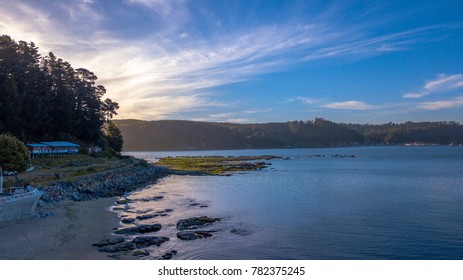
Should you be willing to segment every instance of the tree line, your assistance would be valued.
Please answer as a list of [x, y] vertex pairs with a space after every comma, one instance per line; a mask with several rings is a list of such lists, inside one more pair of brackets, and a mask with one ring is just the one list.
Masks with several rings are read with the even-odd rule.
[[0, 38], [0, 133], [10, 133], [25, 142], [57, 140], [77, 141], [83, 143], [91, 143], [103, 146], [108, 145], [108, 139], [114, 142], [122, 148], [121, 139], [113, 140], [115, 136], [107, 133], [117, 133], [110, 121], [120, 106], [109, 98], [103, 99], [106, 90], [104, 86], [97, 84], [97, 76], [92, 72], [83, 68], [74, 69], [70, 63], [58, 57], [51, 52], [45, 56], [40, 55], [37, 47], [33, 42], [15, 41], [9, 36], [3, 34]]
[[463, 144], [463, 126], [457, 122], [453, 121], [427, 122], [413, 122], [409, 121], [404, 123], [388, 123], [379, 125], [369, 124], [343, 124], [343, 125], [356, 131], [363, 135], [365, 143], [370, 144], [401, 144], [419, 142], [423, 143], [447, 145], [452, 144], [458, 145]]
[[115, 120], [114, 122], [120, 129], [124, 138], [124, 150], [186, 150], [264, 148], [328, 147], [358, 145], [400, 145], [415, 142], [446, 145], [451, 144], [463, 144], [463, 126], [455, 122], [423, 122], [419, 123], [409, 122], [398, 124], [391, 123], [378, 125], [366, 124], [338, 124], [322, 118], [316, 118], [312, 120], [250, 124], [243, 124], [204, 122], [177, 120], [149, 121], [135, 120]]
[[364, 139], [359, 133], [351, 129], [321, 118], [316, 118], [315, 120], [274, 123], [244, 124], [203, 122], [176, 120], [150, 121], [132, 120], [115, 120], [114, 122], [120, 129], [124, 138], [124, 150], [187, 150], [220, 149], [267, 148], [314, 147], [354, 145], [361, 143]]

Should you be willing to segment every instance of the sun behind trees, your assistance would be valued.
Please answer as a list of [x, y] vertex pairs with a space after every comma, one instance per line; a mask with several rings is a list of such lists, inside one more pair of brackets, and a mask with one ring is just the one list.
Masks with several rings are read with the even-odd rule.
[[101, 144], [106, 142], [102, 129], [105, 123], [117, 114], [118, 104], [110, 99], [102, 99], [106, 91], [103, 85], [96, 85], [97, 77], [93, 72], [82, 68], [74, 69], [71, 64], [57, 57], [52, 53], [44, 57], [40, 55], [34, 43], [21, 41], [17, 42], [6, 35], [1, 35], [0, 40], [0, 133], [7, 132], [26, 142], [57, 139], [68, 140], [77, 140], [87, 143]]

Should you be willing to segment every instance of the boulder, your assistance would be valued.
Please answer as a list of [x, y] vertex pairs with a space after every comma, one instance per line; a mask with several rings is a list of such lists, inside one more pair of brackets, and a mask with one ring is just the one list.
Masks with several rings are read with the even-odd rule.
[[126, 240], [122, 237], [115, 237], [117, 238], [109, 239], [102, 240], [91, 245], [98, 247], [101, 247], [118, 244], [123, 242]]
[[147, 197], [136, 199], [134, 200], [137, 201], [145, 202], [154, 201], [158, 201], [164, 199], [164, 196], [157, 196], [153, 197]]
[[134, 218], [123, 218], [121, 221], [122, 223], [127, 224], [133, 223], [135, 220]]
[[207, 226], [217, 221], [220, 221], [220, 218], [210, 218], [206, 216], [201, 216], [203, 217], [195, 217], [187, 219], [182, 219], [177, 222], [177, 229], [182, 230], [180, 231], [186, 230], [195, 229]]
[[159, 231], [162, 227], [161, 224], [153, 224], [151, 225], [143, 225], [132, 227], [120, 229], [115, 231], [115, 234], [130, 235], [147, 233]]
[[132, 256], [140, 257], [144, 257], [149, 255], [149, 252], [145, 250], [136, 250], [132, 252]]
[[[152, 246], [159, 246], [163, 243], [168, 241], [169, 239], [168, 237], [156, 236], [140, 236], [135, 238], [131, 241], [124, 242], [124, 240], [117, 244], [111, 244], [111, 240], [104, 240], [94, 244], [94, 246], [103, 247], [98, 250], [102, 252], [113, 253], [125, 253], [129, 251], [135, 250], [131, 253], [135, 256], [145, 256], [150, 254], [139, 253], [142, 252], [147, 252], [147, 251], [136, 250], [145, 248]], [[115, 245], [113, 246], [107, 246], [109, 245]], [[137, 253], [135, 252], [140, 251]]]
[[192, 240], [205, 238], [210, 237], [213, 235], [210, 233], [215, 231], [182, 231], [177, 233], [177, 238], [183, 240]]
[[132, 202], [132, 201], [126, 198], [122, 198], [124, 199], [121, 199], [117, 201], [116, 200], [116, 204], [121, 204], [119, 205], [123, 204], [126, 204]]
[[126, 240], [122, 237], [118, 237], [111, 239], [108, 241], [110, 245], [113, 245], [124, 242]]
[[136, 219], [142, 220], [149, 219], [159, 216], [158, 214], [146, 214], [142, 215], [136, 216]]
[[132, 242], [136, 248], [144, 248], [149, 247], [154, 245], [159, 247], [162, 243], [169, 241], [169, 239], [168, 237], [158, 236], [139, 236], [132, 240]]

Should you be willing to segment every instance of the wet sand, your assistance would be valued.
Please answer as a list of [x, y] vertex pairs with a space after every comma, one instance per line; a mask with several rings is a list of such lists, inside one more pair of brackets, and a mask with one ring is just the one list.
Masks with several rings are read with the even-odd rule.
[[62, 201], [56, 204], [48, 204], [44, 207], [38, 207], [36, 212], [47, 211], [52, 211], [54, 215], [44, 218], [34, 217], [0, 223], [0, 260], [14, 259], [25, 260], [33, 259], [46, 260], [89, 260], [108, 259], [107, 253], [101, 253], [92, 244], [103, 239], [112, 238], [111, 232], [114, 227], [118, 227], [119, 221], [116, 213], [107, 210], [114, 202], [116, 198], [105, 198], [96, 200], [80, 202], [68, 201]]

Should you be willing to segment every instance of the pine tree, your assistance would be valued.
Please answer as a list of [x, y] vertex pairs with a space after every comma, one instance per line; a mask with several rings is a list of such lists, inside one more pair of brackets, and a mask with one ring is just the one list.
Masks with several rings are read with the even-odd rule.
[[109, 121], [107, 124], [105, 131], [106, 137], [108, 141], [108, 146], [118, 152], [121, 152], [123, 148], [123, 138], [120, 130], [113, 122]]

